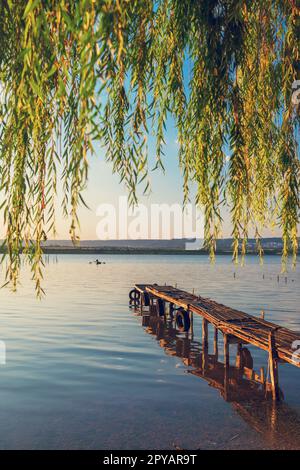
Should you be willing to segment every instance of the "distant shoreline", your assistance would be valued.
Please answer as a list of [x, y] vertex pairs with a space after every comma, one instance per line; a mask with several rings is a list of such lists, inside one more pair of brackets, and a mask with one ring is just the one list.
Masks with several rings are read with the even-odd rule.
[[[62, 254], [107, 255], [177, 255], [200, 256], [209, 256], [208, 249], [204, 248], [203, 239], [174, 238], [176, 239], [138, 239], [134, 240], [128, 239], [106, 240], [82, 240], [74, 246], [71, 240], [60, 239], [56, 240], [48, 240], [42, 243], [42, 247], [44, 254]], [[270, 255], [281, 256], [283, 247], [282, 239], [277, 237], [261, 238], [261, 246], [265, 256]], [[221, 255], [232, 256], [233, 252], [233, 238], [216, 239], [216, 254]], [[257, 252], [257, 239], [249, 238], [247, 242], [247, 256], [259, 256]], [[0, 253], [5, 253], [5, 240], [2, 240], [2, 245], [0, 245]], [[186, 249], [187, 247], [192, 249]]]
[[[164, 249], [157, 249], [119, 248], [74, 248], [44, 247], [43, 250], [44, 254], [69, 254], [104, 255], [108, 254], [129, 255], [185, 255], [208, 256], [209, 252], [203, 249], [197, 250]], [[265, 249], [264, 255], [272, 255], [281, 256], [282, 254], [280, 250]], [[223, 255], [232, 256], [232, 251], [217, 250], [215, 255]], [[258, 256], [257, 252], [253, 251], [250, 251], [245, 255]]]

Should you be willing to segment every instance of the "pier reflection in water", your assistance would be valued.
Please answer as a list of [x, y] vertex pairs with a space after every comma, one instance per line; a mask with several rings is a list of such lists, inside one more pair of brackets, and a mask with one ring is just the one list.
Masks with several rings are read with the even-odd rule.
[[261, 434], [267, 446], [286, 448], [300, 448], [300, 415], [287, 405], [284, 401], [284, 394], [280, 389], [281, 401], [277, 403], [271, 400], [271, 385], [268, 379], [268, 371], [267, 366], [256, 373], [253, 367], [244, 367], [240, 360], [239, 344], [237, 345], [236, 364], [226, 368], [219, 357], [217, 348], [214, 348], [214, 354], [209, 354], [207, 348], [202, 345], [201, 341], [197, 339], [193, 327], [193, 320], [189, 332], [179, 332], [172, 314], [164, 317], [158, 317], [155, 309], [150, 307], [148, 312], [142, 312], [135, 310], [135, 314], [139, 317], [146, 333], [155, 337], [159, 345], [167, 355], [179, 357], [186, 368], [186, 372], [206, 381], [208, 385], [219, 391], [220, 395], [239, 415], [253, 430]]

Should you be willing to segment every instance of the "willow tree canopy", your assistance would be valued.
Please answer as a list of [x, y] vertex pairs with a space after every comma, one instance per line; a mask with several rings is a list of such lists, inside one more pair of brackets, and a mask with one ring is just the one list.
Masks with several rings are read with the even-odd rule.
[[167, 116], [172, 115], [178, 130], [179, 160], [182, 170], [185, 199], [189, 199], [189, 187], [192, 181], [197, 182], [196, 202], [204, 208], [206, 220], [205, 237], [212, 250], [221, 228], [221, 207], [227, 205], [231, 211], [235, 257], [241, 241], [244, 252], [249, 229], [254, 230], [258, 239], [263, 227], [273, 225], [281, 226], [285, 257], [290, 249], [297, 251], [297, 225], [299, 221], [299, 160], [297, 141], [300, 96], [295, 88], [300, 77], [300, 1], [294, 0], [2, 0], [0, 8], [0, 59], [1, 113], [0, 136], [1, 194], [8, 253], [8, 280], [16, 283], [20, 262], [19, 253], [24, 243], [32, 264], [33, 275], [40, 289], [41, 243], [56, 224], [54, 206], [57, 175], [64, 180], [64, 211], [71, 219], [70, 237], [75, 241], [78, 223], [76, 212], [87, 177], [88, 159], [97, 140], [104, 146], [107, 157], [128, 188], [132, 203], [136, 200], [136, 186], [141, 181], [147, 187], [147, 135], [153, 130], [156, 136], [157, 167], [163, 166], [164, 136]]

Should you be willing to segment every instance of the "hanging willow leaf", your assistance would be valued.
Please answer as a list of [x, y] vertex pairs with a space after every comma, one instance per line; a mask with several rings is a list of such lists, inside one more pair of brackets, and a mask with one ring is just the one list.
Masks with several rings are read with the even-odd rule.
[[295, 0], [4, 0], [0, 4], [0, 165], [1, 211], [6, 232], [7, 279], [15, 288], [19, 275], [21, 250], [27, 254], [38, 291], [41, 291], [42, 243], [55, 228], [55, 200], [58, 177], [63, 179], [63, 211], [70, 219], [70, 236], [75, 243], [78, 239], [78, 205], [83, 202], [81, 194], [87, 182], [89, 156], [94, 152], [96, 141], [104, 146], [107, 158], [126, 186], [133, 204], [137, 201], [136, 187], [140, 183], [149, 189], [147, 136], [152, 130], [156, 136], [156, 168], [164, 168], [164, 150], [167, 119], [172, 115], [178, 131], [179, 161], [183, 176], [184, 198], [188, 202], [191, 183], [197, 183], [196, 203], [205, 210], [205, 240], [213, 257], [216, 239], [221, 233], [222, 207], [227, 206], [231, 214], [235, 257], [245, 253], [249, 233], [254, 231], [260, 254], [260, 234], [266, 226], [279, 226], [282, 230], [284, 259], [292, 249], [295, 256], [298, 248], [297, 228], [299, 221], [299, 105], [292, 102], [293, 85], [300, 77], [300, 2]]

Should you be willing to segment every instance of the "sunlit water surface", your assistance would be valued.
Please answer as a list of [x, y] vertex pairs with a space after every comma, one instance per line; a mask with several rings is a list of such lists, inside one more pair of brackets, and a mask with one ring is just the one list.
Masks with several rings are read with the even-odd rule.
[[[50, 256], [45, 269], [45, 298], [40, 301], [36, 300], [29, 272], [24, 271], [21, 284], [16, 295], [5, 288], [0, 291], [1, 332], [0, 339], [5, 342], [7, 350], [7, 365], [0, 365], [0, 448], [43, 449], [61, 448], [88, 449], [157, 449], [161, 448], [198, 449], [241, 448], [300, 448], [300, 369], [280, 363], [280, 385], [285, 395], [284, 408], [279, 410], [281, 438], [273, 436], [263, 418], [259, 427], [250, 421], [244, 411], [240, 412], [204, 380], [189, 373], [181, 358], [167, 354], [153, 335], [147, 333], [140, 317], [128, 308], [128, 292], [135, 283], [168, 283], [192, 291], [256, 315], [265, 310], [265, 318], [295, 330], [300, 330], [299, 297], [299, 269], [281, 276], [280, 257], [267, 256], [262, 267], [255, 257], [249, 257], [244, 268], [234, 266], [228, 256], [219, 256], [215, 265], [211, 265], [205, 256], [158, 256], [112, 255], [103, 257], [108, 264], [97, 266], [88, 262], [94, 257], [82, 255]], [[266, 354], [250, 347], [256, 368], [266, 364]], [[201, 319], [194, 319], [195, 340], [201, 341]]]

